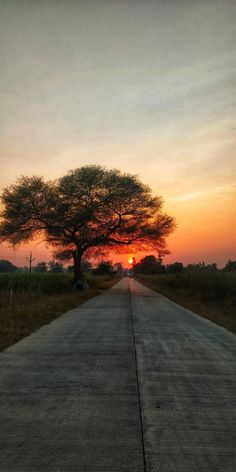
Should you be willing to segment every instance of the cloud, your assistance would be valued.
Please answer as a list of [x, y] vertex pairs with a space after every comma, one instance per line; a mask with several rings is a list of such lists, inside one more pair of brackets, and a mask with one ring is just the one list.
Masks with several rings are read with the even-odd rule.
[[[215, 186], [217, 187], [213, 187], [206, 189], [202, 189], [195, 191], [182, 194], [175, 197], [174, 200], [178, 202], [188, 202], [188, 201], [197, 199], [216, 194], [223, 194], [221, 193], [226, 191], [226, 187], [222, 186]], [[228, 188], [227, 186], [227, 190], [229, 190]]]

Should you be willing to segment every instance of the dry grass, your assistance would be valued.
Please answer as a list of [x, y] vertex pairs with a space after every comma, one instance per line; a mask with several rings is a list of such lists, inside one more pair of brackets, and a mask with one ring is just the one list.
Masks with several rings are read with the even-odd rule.
[[85, 301], [97, 295], [103, 291], [108, 289], [118, 281], [118, 278], [101, 277], [97, 277], [88, 279], [90, 287], [87, 291], [76, 291], [71, 289], [66, 293], [55, 293], [49, 294], [38, 291], [28, 290], [18, 290], [11, 295], [10, 291], [5, 289], [0, 290], [0, 324], [1, 328], [0, 335], [0, 352], [31, 333], [39, 328], [43, 325], [49, 323], [56, 318], [65, 312], [81, 304]]
[[176, 284], [168, 283], [168, 277], [171, 277], [173, 282], [175, 276], [147, 276], [143, 275], [137, 277], [139, 281], [148, 287], [166, 296], [177, 303], [191, 310], [200, 315], [229, 330], [236, 333], [236, 301], [233, 296], [217, 299], [212, 296], [206, 297], [197, 287], [194, 291], [194, 284], [190, 287], [183, 287], [180, 283]]

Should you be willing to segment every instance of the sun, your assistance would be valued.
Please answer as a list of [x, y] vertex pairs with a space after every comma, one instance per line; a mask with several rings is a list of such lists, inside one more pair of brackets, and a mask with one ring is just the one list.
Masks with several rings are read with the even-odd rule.
[[128, 260], [129, 264], [132, 265], [133, 265], [134, 261], [134, 257], [130, 257]]

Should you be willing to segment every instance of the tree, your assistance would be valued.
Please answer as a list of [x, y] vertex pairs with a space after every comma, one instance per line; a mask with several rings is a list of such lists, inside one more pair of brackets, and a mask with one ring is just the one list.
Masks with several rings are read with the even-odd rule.
[[49, 267], [49, 271], [55, 273], [59, 273], [63, 272], [63, 266], [62, 264], [57, 262], [53, 259], [54, 260], [49, 261], [48, 265]]
[[114, 273], [114, 269], [111, 261], [101, 261], [98, 266], [94, 269], [92, 270], [93, 274], [98, 275], [113, 275]]
[[236, 269], [236, 261], [228, 260], [228, 261], [225, 266], [223, 270], [230, 271], [235, 271]]
[[10, 262], [10, 261], [3, 259], [4, 260], [0, 260], [0, 273], [16, 272], [17, 271], [17, 267]]
[[158, 241], [163, 240], [175, 229], [174, 219], [162, 212], [163, 203], [161, 198], [152, 196], [150, 188], [146, 185], [142, 184], [136, 176], [122, 173], [117, 170], [107, 170], [100, 166], [90, 165], [69, 171], [66, 175], [52, 182], [45, 182], [42, 177], [21, 177], [12, 185], [4, 190], [2, 196], [3, 210], [1, 214], [2, 220], [0, 227], [0, 241], [9, 241], [13, 246], [43, 235], [46, 242], [54, 248], [54, 257], [67, 261], [73, 258], [74, 266], [74, 277], [76, 281], [81, 274], [81, 262], [83, 256], [89, 257], [97, 251], [101, 253], [106, 250], [119, 252], [141, 250], [149, 250], [157, 246]]
[[136, 273], [149, 274], [159, 274], [164, 272], [165, 268], [154, 255], [148, 255], [144, 257], [143, 257], [139, 263], [135, 265], [134, 270]]
[[33, 269], [33, 271], [39, 273], [43, 273], [47, 272], [47, 263], [43, 261], [38, 263], [37, 264]]

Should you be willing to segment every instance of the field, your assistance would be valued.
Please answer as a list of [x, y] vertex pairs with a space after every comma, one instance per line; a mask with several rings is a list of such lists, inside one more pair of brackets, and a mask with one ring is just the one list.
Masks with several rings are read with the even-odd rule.
[[145, 285], [157, 291], [189, 309], [236, 333], [236, 272], [217, 271], [206, 269], [185, 269], [182, 273], [178, 274], [160, 275], [141, 275], [136, 278]]
[[119, 280], [117, 278], [108, 276], [87, 276], [86, 279], [89, 285], [89, 289], [85, 291], [77, 291], [73, 289], [73, 281], [72, 274], [63, 273], [29, 274], [23, 274], [16, 273], [12, 274], [0, 274], [0, 351], [30, 334], [44, 324], [48, 323], [70, 309], [75, 307], [100, 293], [104, 290], [109, 288]]

